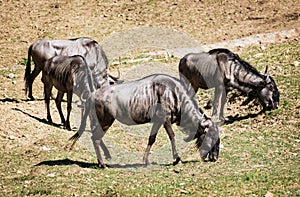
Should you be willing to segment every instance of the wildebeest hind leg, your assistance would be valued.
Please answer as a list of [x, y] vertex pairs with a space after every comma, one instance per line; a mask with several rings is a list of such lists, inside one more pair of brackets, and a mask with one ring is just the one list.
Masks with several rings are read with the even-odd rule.
[[104, 153], [105, 159], [109, 161], [110, 159], [111, 161], [111, 157], [112, 158], [110, 153], [107, 147], [103, 141], [102, 139], [100, 142], [100, 146]]
[[[108, 114], [102, 119], [98, 117], [102, 117], [103, 116], [101, 116], [97, 114], [98, 120], [98, 121], [93, 118], [96, 116], [90, 116], [92, 125], [91, 124], [92, 134], [93, 132], [91, 139], [92, 139], [95, 151], [98, 161], [99, 168], [100, 167], [106, 169], [109, 167], [103, 162], [100, 151], [100, 147], [102, 148], [106, 157], [106, 158], [110, 157], [110, 154], [106, 146], [102, 140], [103, 137], [106, 132], [113, 123], [115, 119], [114, 118], [114, 117]], [[92, 114], [90, 115], [93, 115], [93, 110], [92, 108]]]
[[170, 140], [172, 149], [173, 159], [175, 159], [175, 162], [174, 160], [173, 165], [177, 165], [181, 160], [178, 154], [176, 147], [175, 138], [175, 134], [172, 128], [170, 123], [168, 122], [167, 121], [164, 125], [165, 130], [166, 130]]
[[68, 91], [67, 94], [67, 120], [66, 118], [65, 126], [67, 130], [71, 130], [70, 121], [70, 115], [72, 107], [72, 97], [73, 93], [72, 91]]
[[147, 167], [150, 164], [148, 158], [150, 150], [156, 139], [156, 136], [158, 131], [162, 124], [162, 123], [155, 121], [154, 120], [153, 126], [152, 126], [150, 135], [148, 140], [148, 144], [144, 155], [143, 160]]
[[47, 110], [47, 121], [48, 119], [49, 123], [52, 123], [52, 120], [50, 110], [50, 96], [53, 85], [48, 82], [44, 82], [44, 97]]
[[28, 87], [28, 96], [31, 100], [35, 100], [34, 99], [32, 92], [32, 88], [33, 82], [38, 75], [41, 71], [41, 69], [40, 69], [36, 67], [35, 67], [31, 74], [29, 76], [27, 80], [26, 78], [26, 91]]
[[97, 131], [93, 131], [91, 139], [92, 139], [93, 144], [97, 158], [99, 167], [106, 169], [107, 169], [107, 167], [103, 161], [100, 151], [100, 146], [102, 139], [102, 138], [104, 135], [104, 133], [98, 129]]
[[[61, 105], [62, 99], [64, 95], [64, 93], [60, 91], [58, 91], [57, 96], [55, 100], [56, 106], [58, 110], [61, 120], [61, 124], [65, 126], [65, 119], [63, 114], [62, 111]], [[51, 95], [51, 91], [50, 93], [49, 97]]]

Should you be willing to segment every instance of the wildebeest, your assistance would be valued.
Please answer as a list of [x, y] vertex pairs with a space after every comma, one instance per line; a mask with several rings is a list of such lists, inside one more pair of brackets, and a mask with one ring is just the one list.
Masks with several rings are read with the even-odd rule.
[[[55, 56], [46, 61], [44, 68], [42, 72], [42, 81], [44, 84], [44, 91], [45, 101], [47, 109], [47, 117], [48, 121], [52, 123], [52, 120], [50, 112], [50, 107], [49, 105], [51, 93], [53, 86], [58, 90], [57, 96], [55, 100], [58, 111], [59, 112], [62, 124], [68, 129], [71, 129], [69, 120], [70, 116], [73, 91], [83, 101], [84, 105], [84, 116], [82, 121], [86, 121], [87, 115], [89, 115], [91, 101], [85, 101], [90, 98], [95, 90], [93, 80], [93, 76], [91, 71], [85, 60], [85, 58], [79, 55], [75, 55], [73, 56]], [[67, 118], [66, 121], [62, 112], [61, 103], [64, 93], [67, 93]]]
[[[237, 89], [242, 92], [247, 94], [248, 96], [247, 102], [254, 98], [258, 98], [264, 109], [274, 109], [278, 108], [279, 102], [279, 95], [280, 95], [274, 80], [269, 75], [268, 68], [263, 75], [247, 62], [242, 59], [236, 54], [227, 49], [219, 48], [208, 51], [210, 52], [195, 53], [191, 53], [184, 56], [180, 61], [179, 65], [180, 79], [186, 83], [190, 83], [194, 89], [195, 94], [199, 88], [206, 89], [215, 88], [215, 93], [212, 117], [218, 119], [219, 117], [222, 123], [225, 121], [224, 114], [224, 107], [226, 100], [227, 93], [233, 89]], [[217, 112], [219, 107], [220, 107], [219, 113]]]
[[[59, 55], [71, 56], [76, 55], [81, 55], [85, 58], [88, 65], [92, 71], [94, 80], [95, 87], [98, 88], [103, 84], [108, 83], [108, 77], [107, 73], [108, 61], [106, 56], [101, 46], [94, 40], [89, 38], [82, 37], [80, 38], [65, 40], [39, 40], [35, 42], [29, 47], [28, 52], [28, 59], [27, 63], [24, 77], [25, 83], [25, 91], [29, 98], [33, 100], [34, 98], [32, 94], [32, 85], [34, 80], [38, 75], [44, 68], [45, 62], [52, 57]], [[31, 56], [34, 63], [34, 68], [31, 73]]]
[[[143, 160], [147, 166], [149, 163], [148, 156], [152, 145], [154, 144], [158, 130], [163, 125], [168, 135], [171, 142], [173, 158], [175, 159], [174, 165], [178, 163], [180, 159], [176, 149], [175, 139], [175, 135], [171, 125], [175, 123], [181, 127], [184, 133], [188, 135], [185, 141], [190, 141], [196, 138], [196, 145], [200, 152], [201, 158], [205, 159], [208, 154], [210, 161], [216, 161], [218, 157], [220, 140], [218, 127], [211, 119], [207, 117], [201, 109], [199, 109], [196, 102], [178, 79], [165, 75], [155, 74], [139, 80], [111, 86], [103, 86], [96, 90], [94, 98], [96, 114], [100, 125], [93, 131], [92, 139], [97, 157], [99, 166], [106, 168], [101, 156], [98, 144], [103, 143], [102, 138], [115, 119], [126, 125], [131, 125], [142, 124], [151, 122], [153, 123], [148, 141], [148, 145]], [[77, 133], [70, 138], [74, 144], [81, 135], [83, 131]]]

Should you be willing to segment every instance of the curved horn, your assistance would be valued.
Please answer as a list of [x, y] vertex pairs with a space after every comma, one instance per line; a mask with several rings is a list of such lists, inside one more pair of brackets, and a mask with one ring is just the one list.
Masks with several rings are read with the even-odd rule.
[[269, 76], [267, 75], [269, 75], [268, 66], [266, 66], [265, 73], [265, 75]]

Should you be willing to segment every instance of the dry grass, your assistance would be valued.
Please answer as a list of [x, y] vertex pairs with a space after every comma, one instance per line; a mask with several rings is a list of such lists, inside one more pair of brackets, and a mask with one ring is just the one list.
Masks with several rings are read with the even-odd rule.
[[[28, 46], [35, 40], [44, 38], [59, 39], [83, 36], [92, 37], [100, 42], [112, 33], [131, 28], [145, 26], [164, 27], [178, 30], [203, 43], [212, 43], [260, 33], [271, 32], [299, 27], [299, 10], [298, 1], [286, 0], [283, 6], [276, 1], [194, 1], [187, 3], [183, 1], [120, 1], [111, 4], [106, 1], [81, 2], [75, 1], [1, 1], [0, 47], [0, 157], [0, 196], [28, 196], [32, 195], [43, 196], [47, 195], [56, 196], [151, 196], [191, 195], [196, 196], [263, 196], [269, 192], [277, 196], [300, 196], [300, 183], [299, 156], [300, 152], [299, 97], [300, 78], [299, 61], [299, 41], [288, 38], [286, 42], [279, 42], [265, 47], [251, 47], [239, 50], [240, 55], [261, 71], [268, 64], [281, 93], [280, 108], [270, 113], [256, 115], [261, 108], [254, 103], [247, 107], [240, 107], [241, 99], [227, 105], [227, 115], [239, 118], [232, 123], [222, 127], [222, 147], [218, 163], [204, 163], [199, 161], [198, 153], [189, 145], [190, 149], [184, 149], [182, 156], [186, 163], [175, 166], [160, 165], [171, 163], [168, 150], [163, 148], [170, 146], [165, 134], [161, 132], [150, 158], [154, 165], [149, 168], [143, 167], [140, 155], [146, 146], [147, 136], [134, 136], [132, 130], [128, 136], [116, 123], [109, 133], [106, 140], [113, 139], [119, 148], [110, 164], [114, 167], [106, 171], [97, 168], [95, 156], [82, 140], [71, 153], [64, 150], [67, 140], [73, 133], [48, 124], [45, 120], [46, 114], [43, 100], [27, 101], [23, 92], [24, 59], [27, 55]], [[150, 60], [163, 65], [167, 64], [176, 70], [178, 59], [158, 57], [159, 60]], [[41, 79], [37, 79], [34, 85], [34, 95], [38, 98], [43, 98]], [[198, 99], [202, 107], [210, 96], [208, 92], [200, 92]], [[121, 72], [126, 72], [133, 66], [141, 64], [137, 62], [122, 65]], [[59, 122], [58, 114], [52, 101], [52, 114], [54, 122]], [[144, 57], [144, 53], [130, 58]]]

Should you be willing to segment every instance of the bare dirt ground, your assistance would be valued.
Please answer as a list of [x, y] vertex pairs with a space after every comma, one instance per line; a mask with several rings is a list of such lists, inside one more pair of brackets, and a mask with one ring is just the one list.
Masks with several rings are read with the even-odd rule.
[[[112, 33], [126, 30], [135, 27], [149, 26], [170, 28], [187, 34], [201, 43], [206, 44], [229, 40], [260, 33], [265, 33], [295, 28], [299, 26], [299, 1], [285, 1], [284, 5], [275, 1], [224, 1], [226, 2], [214, 1], [207, 2], [201, 1], [117, 1], [113, 2], [101, 1], [94, 1], [90, 2], [80, 1], [5, 1], [0, 1], [1, 9], [0, 44], [1, 42], [0, 54], [1, 70], [6, 69], [13, 72], [21, 67], [20, 64], [27, 55], [27, 49], [30, 44], [36, 40], [45, 38], [56, 39], [63, 39], [84, 36], [91, 37], [100, 42]], [[22, 89], [22, 82], [21, 80], [23, 73], [18, 73], [13, 83], [9, 82], [5, 88], [1, 90], [3, 99], [7, 97], [12, 89], [19, 93]], [[2, 79], [2, 83], [6, 83], [7, 81], [5, 74]], [[5, 121], [5, 125], [9, 124]]]
[[[55, 139], [51, 139], [46, 142], [44, 138], [57, 130], [63, 131], [45, 123], [46, 114], [43, 100], [42, 85], [39, 77], [34, 83], [34, 96], [40, 100], [32, 101], [27, 101], [23, 91], [24, 58], [27, 58], [27, 50], [30, 44], [39, 39], [65, 39], [84, 36], [93, 38], [100, 43], [114, 32], [118, 32], [138, 27], [163, 27], [182, 32], [202, 44], [211, 44], [257, 34], [281, 31], [300, 27], [300, 5], [298, 0], [289, 0], [282, 2], [273, 0], [269, 1], [264, 0], [218, 1], [189, 1], [183, 0], [173, 1], [169, 0], [165, 1], [146, 0], [140, 1], [131, 0], [111, 1], [77, 1], [69, 0], [65, 1], [25, 0], [16, 1], [8, 0], [0, 0], [0, 93], [0, 155], [7, 155], [12, 150], [20, 150], [29, 159], [34, 159], [36, 155], [33, 150], [42, 148], [46, 145], [61, 146]], [[298, 37], [287, 37], [283, 39], [278, 39], [277, 42], [299, 42]], [[54, 121], [59, 122], [58, 114], [55, 109], [54, 102], [52, 102], [52, 114]], [[65, 139], [73, 133], [67, 132], [61, 134]], [[1, 171], [1, 176], [14, 176]], [[177, 65], [176, 61], [171, 65]]]
[[[0, 50], [1, 90], [1, 99], [4, 101], [12, 99], [21, 100], [27, 98], [22, 94], [23, 84], [22, 77], [23, 59], [27, 57], [27, 50], [30, 44], [39, 39], [65, 39], [84, 36], [93, 38], [100, 43], [114, 32], [126, 31], [131, 28], [144, 27], [160, 27], [172, 29], [183, 33], [202, 44], [212, 44], [218, 42], [235, 39], [255, 34], [275, 32], [300, 27], [300, 6], [298, 1], [290, 0], [283, 2], [258, 0], [260, 1], [187, 1], [130, 1], [126, 0], [120, 1], [93, 1], [89, 2], [83, 1], [29, 1], [25, 0], [15, 1], [5, 0], [0, 2], [0, 40], [1, 46]], [[10, 125], [25, 120], [22, 118], [14, 119], [15, 113], [7, 102], [1, 102], [1, 128], [5, 131], [10, 133], [16, 130]], [[33, 113], [42, 118], [44, 114], [42, 104], [38, 109], [35, 103], [31, 104], [21, 102], [17, 105], [30, 106]], [[42, 98], [42, 91], [35, 86], [35, 94]], [[287, 36], [284, 40], [278, 40], [278, 42], [299, 39]], [[29, 119], [26, 123], [29, 130], [32, 126]], [[35, 84], [40, 87], [40, 81], [36, 80]]]

